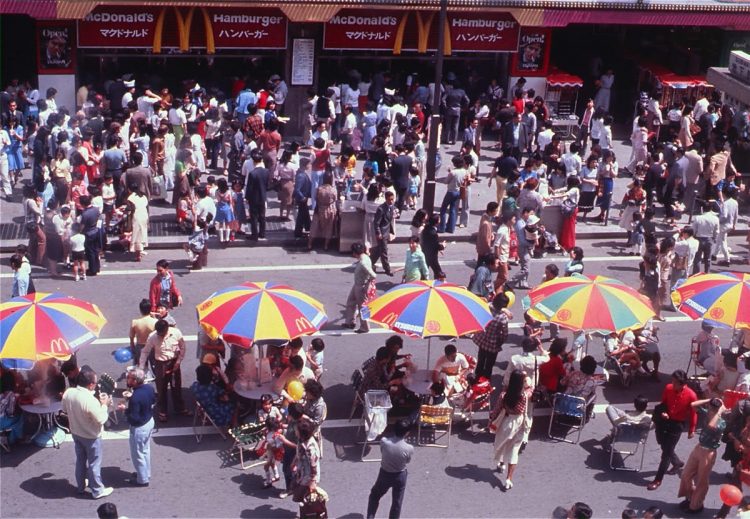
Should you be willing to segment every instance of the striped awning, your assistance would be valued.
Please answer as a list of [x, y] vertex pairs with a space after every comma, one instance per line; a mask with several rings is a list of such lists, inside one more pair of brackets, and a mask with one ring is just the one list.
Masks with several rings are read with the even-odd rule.
[[9, 15], [15, 14], [26, 15], [36, 19], [53, 19], [57, 17], [57, 0], [3, 0], [0, 3], [0, 11], [2, 14]]

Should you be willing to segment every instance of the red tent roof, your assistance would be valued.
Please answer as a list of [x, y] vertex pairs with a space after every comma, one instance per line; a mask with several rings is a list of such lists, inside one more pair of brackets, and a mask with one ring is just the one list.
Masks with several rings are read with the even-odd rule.
[[676, 74], [667, 68], [657, 64], [644, 64], [639, 68], [649, 71], [663, 85], [678, 89], [686, 89], [691, 87], [704, 86], [710, 86], [705, 77], [696, 75], [680, 75]]
[[551, 87], [583, 87], [583, 80], [578, 76], [557, 70], [555, 70], [547, 76], [547, 84]]

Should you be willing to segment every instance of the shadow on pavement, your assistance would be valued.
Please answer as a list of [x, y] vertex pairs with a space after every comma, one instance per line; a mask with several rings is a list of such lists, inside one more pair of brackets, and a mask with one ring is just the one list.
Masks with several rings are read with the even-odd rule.
[[64, 499], [72, 496], [76, 496], [77, 488], [68, 478], [54, 478], [55, 474], [47, 472], [38, 476], [32, 477], [24, 481], [19, 485], [21, 489], [41, 499]]
[[492, 469], [472, 464], [461, 466], [450, 466], [445, 468], [445, 473], [450, 477], [463, 480], [470, 480], [479, 483], [486, 483], [492, 487], [498, 489], [502, 488], [498, 475]]
[[[240, 491], [247, 496], [251, 496], [256, 499], [265, 500], [278, 498], [279, 493], [284, 485], [283, 480], [277, 483], [275, 487], [263, 489], [264, 477], [261, 473], [249, 473], [233, 476], [230, 480], [239, 485]], [[266, 515], [258, 515], [255, 517], [266, 517]]]
[[240, 512], [239, 518], [257, 518], [261, 517], [266, 518], [294, 518], [298, 514], [290, 510], [282, 509], [273, 507], [270, 505], [265, 505], [251, 509], [246, 509]]

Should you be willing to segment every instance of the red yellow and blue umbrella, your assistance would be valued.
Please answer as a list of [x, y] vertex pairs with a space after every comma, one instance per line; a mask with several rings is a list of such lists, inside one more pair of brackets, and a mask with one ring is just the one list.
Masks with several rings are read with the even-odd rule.
[[437, 280], [426, 280], [407, 283], [396, 286], [364, 306], [362, 310], [362, 317], [387, 326], [393, 330], [414, 337], [426, 338], [434, 336], [442, 336], [457, 337], [483, 330], [492, 317], [487, 302], [470, 292], [462, 286]]
[[34, 361], [49, 358], [66, 359], [80, 347], [95, 340], [106, 322], [105, 318], [96, 305], [58, 293], [44, 293], [39, 292], [14, 298], [0, 305], [0, 359], [9, 359]]
[[529, 314], [536, 320], [554, 323], [571, 330], [598, 330], [616, 332], [643, 327], [655, 315], [649, 299], [630, 286], [618, 280], [602, 276], [573, 275], [569, 277], [556, 278], [543, 283], [529, 291]]
[[683, 313], [693, 319], [705, 319], [717, 325], [732, 328], [750, 328], [750, 273], [722, 272], [720, 273], [708, 273], [698, 274], [690, 277], [673, 291], [672, 298], [674, 305]]
[[313, 298], [286, 285], [268, 282], [246, 282], [241, 284], [217, 291], [197, 306], [198, 319], [200, 324], [212, 338], [222, 336], [227, 342], [248, 347], [255, 341], [278, 340], [290, 340], [294, 338], [315, 333], [328, 321], [322, 303]]

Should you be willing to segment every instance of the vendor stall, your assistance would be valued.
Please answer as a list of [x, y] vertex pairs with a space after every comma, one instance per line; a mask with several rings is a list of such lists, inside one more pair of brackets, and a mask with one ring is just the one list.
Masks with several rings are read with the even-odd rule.
[[574, 128], [578, 126], [578, 119], [576, 112], [579, 90], [583, 85], [583, 81], [580, 77], [557, 70], [553, 70], [551, 74], [547, 76], [546, 81], [547, 85], [545, 102], [550, 110], [550, 117], [554, 128], [561, 132], [562, 136], [565, 138], [571, 137]]
[[640, 66], [639, 83], [638, 91], [655, 92], [660, 92], [659, 102], [662, 109], [666, 111], [673, 103], [681, 101], [684, 96], [690, 99], [698, 99], [702, 97], [709, 97], [715, 88], [704, 77], [697, 75], [679, 75], [663, 66], [656, 64], [648, 63]]

